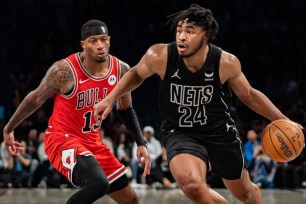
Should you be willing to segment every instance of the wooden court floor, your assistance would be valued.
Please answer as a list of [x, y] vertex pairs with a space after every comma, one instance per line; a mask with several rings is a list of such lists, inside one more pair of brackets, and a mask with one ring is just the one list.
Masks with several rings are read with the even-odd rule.
[[[0, 189], [0, 204], [64, 204], [68, 197], [74, 193], [77, 189], [42, 189], [37, 188], [33, 189]], [[192, 202], [185, 197], [181, 190], [177, 189], [171, 190], [145, 189], [136, 189], [136, 191], [139, 196], [140, 200], [140, 204], [192, 204]], [[306, 204], [306, 189], [286, 190], [270, 189], [268, 190], [262, 190], [264, 201], [265, 204]], [[233, 198], [229, 192], [225, 189], [214, 189], [222, 195], [232, 204], [240, 204], [242, 203]], [[105, 197], [94, 203], [97, 204], [115, 204], [115, 202], [107, 197]]]

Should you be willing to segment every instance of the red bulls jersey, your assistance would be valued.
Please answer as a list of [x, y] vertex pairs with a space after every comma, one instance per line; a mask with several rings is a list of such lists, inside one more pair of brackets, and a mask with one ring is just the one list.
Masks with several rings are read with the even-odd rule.
[[109, 93], [110, 93], [117, 83], [120, 77], [120, 64], [118, 59], [114, 56], [108, 55], [110, 59], [109, 70], [106, 76], [100, 77], [96, 77], [89, 74], [84, 67], [80, 59], [80, 53], [75, 53], [65, 59], [69, 64], [72, 69], [75, 82], [75, 85], [70, 95], [64, 95], [59, 93], [55, 94], [54, 103], [54, 107], [52, 115], [49, 121], [48, 131], [73, 134], [79, 137], [80, 140], [85, 143], [89, 141], [94, 142], [99, 140], [100, 122], [96, 122], [93, 116], [93, 108], [94, 104], [100, 101]]

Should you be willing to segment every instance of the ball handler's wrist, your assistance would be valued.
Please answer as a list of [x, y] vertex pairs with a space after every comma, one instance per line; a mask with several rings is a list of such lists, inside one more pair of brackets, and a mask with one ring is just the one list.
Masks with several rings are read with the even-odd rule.
[[146, 139], [144, 137], [143, 140], [144, 138], [143, 142], [137, 144], [137, 147], [144, 146], [146, 148], [148, 148], [148, 143]]

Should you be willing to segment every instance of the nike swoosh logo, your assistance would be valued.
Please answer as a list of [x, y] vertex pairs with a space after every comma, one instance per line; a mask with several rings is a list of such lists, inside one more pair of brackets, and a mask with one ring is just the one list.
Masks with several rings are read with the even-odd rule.
[[79, 83], [82, 84], [89, 80], [90, 79], [81, 80], [80, 78]]

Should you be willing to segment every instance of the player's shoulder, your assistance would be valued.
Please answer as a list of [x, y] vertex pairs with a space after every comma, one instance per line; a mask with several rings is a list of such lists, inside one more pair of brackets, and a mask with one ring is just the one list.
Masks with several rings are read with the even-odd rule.
[[130, 68], [129, 64], [124, 61], [123, 61], [119, 59], [118, 60], [120, 65], [121, 75], [121, 76], [127, 72]]
[[118, 61], [121, 69], [126, 69], [124, 70], [129, 69], [130, 69], [130, 65], [126, 62], [111, 54], [109, 54], [110, 60], [113, 60], [114, 59]]
[[160, 55], [165, 53], [166, 51], [167, 53], [167, 45], [169, 44], [161, 43], [157, 43], [159, 44], [154, 44], [150, 46], [146, 53], [148, 55], [156, 56], [160, 56]]
[[239, 59], [233, 54], [223, 50], [222, 51], [220, 62], [220, 75], [221, 75], [226, 79], [233, 78], [237, 76], [241, 73], [241, 65]]
[[70, 65], [66, 60], [62, 59], [61, 60], [55, 61], [49, 68], [47, 72], [47, 75], [51, 75], [55, 76], [59, 74], [59, 73], [71, 76], [72, 74], [72, 70], [70, 69], [72, 69]]
[[120, 66], [125, 69], [129, 69], [130, 67], [130, 65], [124, 61], [119, 59], [118, 59]]
[[52, 68], [56, 69], [64, 67], [70, 67], [69, 63], [64, 59], [60, 59], [62, 60], [55, 61], [51, 67]]
[[226, 51], [222, 50], [220, 62], [221, 65], [224, 65], [228, 67], [229, 66], [234, 66], [238, 64], [236, 63], [240, 64], [238, 57], [231, 53]]

